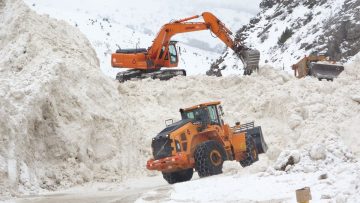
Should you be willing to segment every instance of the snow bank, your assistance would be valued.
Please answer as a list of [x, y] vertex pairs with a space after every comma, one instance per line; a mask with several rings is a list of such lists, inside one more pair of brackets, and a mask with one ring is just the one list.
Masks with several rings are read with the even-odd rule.
[[129, 175], [141, 174], [145, 170], [143, 166], [148, 153], [148, 142], [141, 142], [146, 132], [143, 126], [137, 126], [135, 118], [131, 117], [122, 97], [116, 90], [117, 83], [102, 76], [96, 54], [87, 39], [75, 28], [62, 21], [57, 21], [44, 16], [39, 16], [32, 11], [19, 0], [5, 0], [0, 3], [0, 97], [0, 179], [0, 194], [35, 193], [43, 189], [52, 190], [94, 180], [108, 181], [119, 180]]
[[[102, 76], [96, 55], [89, 43], [79, 31], [63, 22], [50, 19], [46, 16], [39, 16], [31, 11], [18, 0], [7, 0], [0, 3], [0, 57], [0, 96], [0, 177], [3, 181], [0, 186], [1, 194], [36, 193], [43, 189], [54, 190], [90, 181], [120, 181], [126, 178], [149, 174], [144, 166], [151, 153], [150, 148], [151, 138], [164, 127], [163, 120], [170, 118], [179, 119], [178, 108], [218, 99], [223, 102], [227, 122], [233, 125], [236, 121], [245, 122], [254, 121], [263, 128], [263, 132], [269, 146], [269, 151], [254, 165], [243, 170], [239, 167], [239, 174], [255, 173], [262, 177], [270, 177], [287, 174], [306, 173], [344, 166], [353, 166], [360, 155], [357, 146], [360, 107], [359, 100], [360, 81], [359, 62], [348, 66], [338, 79], [333, 82], [321, 81], [311, 78], [296, 79], [283, 72], [277, 71], [270, 67], [261, 67], [260, 73], [245, 77], [233, 76], [218, 78], [204, 76], [175, 78], [166, 82], [154, 80], [131, 81], [121, 85]], [[296, 159], [293, 164], [286, 164], [285, 171], [275, 165], [289, 162], [289, 155]]]
[[[242, 169], [237, 162], [226, 162], [223, 175], [175, 185], [161, 201], [167, 202], [214, 202], [225, 201], [232, 202], [236, 201], [247, 202], [272, 201], [277, 202], [295, 202], [295, 190], [308, 185], [312, 188], [314, 201], [321, 201], [356, 202], [360, 177], [358, 160], [359, 156], [358, 144], [360, 103], [355, 99], [360, 92], [360, 75], [359, 60], [353, 64], [346, 66], [346, 69], [335, 82], [322, 81], [312, 78], [297, 79], [267, 67], [262, 67], [259, 74], [248, 77], [235, 77], [212, 78], [205, 77], [189, 78], [178, 78], [165, 84], [171, 91], [154, 90], [152, 94], [167, 98], [177, 96], [182, 98], [184, 104], [190, 104], [207, 100], [223, 100], [226, 119], [230, 124], [236, 121], [246, 122], [254, 120], [258, 124], [262, 126], [264, 135], [269, 147], [268, 153], [260, 156], [260, 161], [249, 167]], [[159, 195], [159, 191], [153, 190], [143, 195], [137, 202], [145, 202]], [[141, 87], [144, 82], [150, 90], [156, 81], [136, 82], [132, 84]], [[162, 100], [164, 105], [172, 105], [180, 100]], [[155, 98], [151, 103], [157, 103]]]

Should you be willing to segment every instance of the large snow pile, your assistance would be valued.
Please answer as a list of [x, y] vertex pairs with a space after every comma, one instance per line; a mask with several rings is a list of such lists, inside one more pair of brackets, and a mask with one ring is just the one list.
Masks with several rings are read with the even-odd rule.
[[121, 96], [116, 91], [116, 82], [102, 76], [96, 55], [88, 40], [75, 28], [62, 21], [53, 20], [45, 16], [40, 16], [32, 11], [19, 0], [0, 1], [0, 93], [1, 97], [0, 102], [0, 194], [14, 194], [18, 192], [32, 191], [36, 192], [40, 189], [54, 189], [93, 180], [120, 180], [131, 170], [133, 174], [140, 173], [144, 170], [142, 166], [145, 160], [142, 149], [148, 149], [147, 142], [140, 142], [145, 132], [143, 126], [136, 126], [135, 121]]
[[[19, 0], [8, 0], [0, 2], [0, 55], [1, 79], [0, 94], [0, 175], [1, 181], [0, 190], [2, 194], [37, 193], [42, 189], [51, 190], [67, 187], [89, 181], [118, 181], [128, 177], [144, 175], [146, 159], [150, 157], [150, 142], [152, 137], [164, 127], [163, 120], [170, 118], [179, 119], [178, 108], [218, 99], [223, 102], [227, 123], [254, 121], [263, 128], [263, 132], [270, 148], [266, 155], [261, 156], [259, 162], [244, 170], [238, 169], [241, 173], [256, 173], [258, 178], [269, 178], [282, 181], [272, 177], [290, 174], [312, 174], [318, 170], [327, 171], [333, 175], [332, 181], [343, 177], [341, 171], [356, 180], [360, 177], [357, 168], [357, 163], [360, 153], [358, 146], [360, 102], [360, 60], [346, 67], [345, 71], [333, 82], [321, 81], [311, 78], [297, 79], [266, 66], [261, 68], [259, 73], [244, 77], [234, 76], [218, 78], [204, 76], [175, 78], [166, 82], [155, 80], [129, 81], [123, 85], [102, 76], [95, 53], [90, 44], [79, 31], [63, 22], [50, 19], [46, 16], [39, 16], [30, 10]], [[345, 198], [354, 198], [358, 185], [350, 183], [350, 188], [341, 188], [329, 181], [323, 187], [332, 187]], [[181, 195], [182, 187], [202, 189], [191, 182], [177, 185]], [[174, 195], [174, 199], [184, 200], [179, 196]], [[229, 196], [228, 201], [234, 200], [235, 196]], [[283, 183], [289, 186], [291, 181]]]

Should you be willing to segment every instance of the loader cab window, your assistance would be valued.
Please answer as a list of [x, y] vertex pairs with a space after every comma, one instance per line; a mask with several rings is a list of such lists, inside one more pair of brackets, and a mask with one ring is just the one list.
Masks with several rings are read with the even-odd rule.
[[173, 64], [177, 63], [177, 53], [175, 45], [171, 44], [169, 46], [169, 53], [170, 59], [170, 63]]
[[196, 110], [184, 112], [182, 116], [184, 120], [185, 119], [191, 119], [195, 121], [201, 121], [201, 110], [199, 109], [194, 109]]
[[203, 112], [207, 109], [205, 108], [197, 108], [199, 109], [195, 109], [190, 111], [185, 111], [181, 112], [182, 119], [192, 119], [194, 123], [199, 123], [197, 122], [201, 123], [204, 119], [204, 114], [207, 112]]
[[194, 119], [195, 118], [194, 113], [195, 112], [185, 112], [184, 115], [185, 118], [188, 119]]
[[218, 117], [218, 115], [216, 106], [212, 105], [214, 106], [209, 106], [207, 107], [208, 109], [210, 121], [210, 124], [215, 125], [220, 125], [219, 115]]

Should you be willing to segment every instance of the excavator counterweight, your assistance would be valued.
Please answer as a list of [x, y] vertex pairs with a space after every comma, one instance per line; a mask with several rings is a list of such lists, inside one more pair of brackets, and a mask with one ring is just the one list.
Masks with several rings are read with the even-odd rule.
[[[172, 37], [177, 34], [206, 30], [210, 30], [214, 34], [237, 54], [244, 64], [244, 74], [251, 74], [253, 71], [258, 69], [260, 54], [258, 50], [254, 50], [249, 48], [237, 41], [236, 42], [232, 36], [232, 32], [215, 16], [211, 13], [205, 11], [201, 16], [197, 15], [168, 23], [162, 27], [154, 40], [152, 45], [147, 49], [120, 49], [113, 53], [111, 59], [112, 66], [116, 68], [127, 68], [131, 70], [119, 72], [116, 77], [121, 83], [134, 78], [148, 78], [166, 80], [179, 75], [186, 76], [186, 71], [182, 69], [173, 69], [179, 65], [178, 64], [179, 60], [178, 53], [175, 41], [171, 41]], [[201, 17], [203, 18], [204, 22], [188, 22]], [[168, 69], [160, 69], [162, 68], [170, 68]]]

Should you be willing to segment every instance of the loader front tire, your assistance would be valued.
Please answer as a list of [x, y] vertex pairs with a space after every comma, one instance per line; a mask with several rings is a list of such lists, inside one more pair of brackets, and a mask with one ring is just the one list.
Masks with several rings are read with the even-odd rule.
[[249, 135], [247, 135], [246, 138], [246, 157], [242, 160], [239, 161], [241, 166], [244, 167], [250, 166], [251, 165], [255, 162], [259, 160], [258, 155], [258, 153], [255, 144], [254, 139]]
[[193, 174], [193, 168], [189, 168], [191, 169], [180, 170], [182, 171], [170, 172], [167, 173], [165, 172], [161, 173], [163, 174], [163, 178], [170, 184], [172, 184], [180, 182], [188, 181], [192, 178]]
[[222, 169], [223, 163], [227, 158], [225, 150], [219, 142], [213, 140], [209, 140], [202, 143], [197, 146], [194, 153], [195, 165], [195, 169], [197, 170], [199, 177], [204, 177], [213, 175], [220, 174], [222, 173]]

